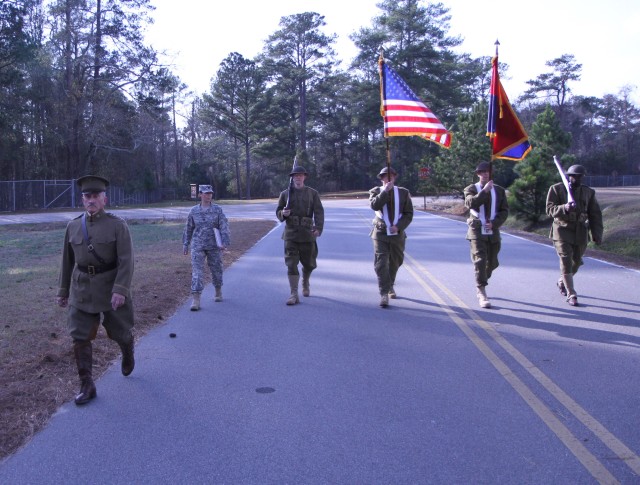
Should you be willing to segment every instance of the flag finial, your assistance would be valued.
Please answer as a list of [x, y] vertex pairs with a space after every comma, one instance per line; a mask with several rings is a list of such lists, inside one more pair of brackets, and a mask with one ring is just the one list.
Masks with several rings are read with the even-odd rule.
[[495, 52], [496, 58], [498, 55], [498, 49], [500, 45], [500, 43], [498, 39], [497, 38], [494, 44], [496, 46], [495, 48]]

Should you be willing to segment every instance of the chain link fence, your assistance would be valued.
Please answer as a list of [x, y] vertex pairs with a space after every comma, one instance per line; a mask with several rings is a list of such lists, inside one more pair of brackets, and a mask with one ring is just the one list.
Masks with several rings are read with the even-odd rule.
[[584, 184], [593, 187], [615, 187], [636, 186], [640, 186], [640, 175], [622, 175], [620, 176], [585, 176]]
[[[81, 193], [75, 179], [69, 180], [40, 180], [0, 181], [0, 212], [10, 212], [49, 209], [76, 208], [82, 207]], [[189, 187], [179, 193], [175, 188], [158, 189], [151, 191], [143, 191], [125, 192], [123, 188], [111, 185], [106, 190], [110, 207], [133, 205], [141, 205], [159, 202], [166, 200], [176, 200], [181, 197], [189, 198]], [[640, 186], [640, 175], [623, 175], [621, 176], [585, 176], [584, 183], [592, 187], [615, 187]], [[197, 186], [193, 183], [191, 189]]]
[[[82, 200], [80, 190], [76, 183], [76, 179], [69, 180], [35, 180], [13, 181], [0, 181], [0, 212], [9, 212], [48, 209], [75, 208], [82, 207]], [[130, 205], [138, 205], [159, 202], [163, 200], [175, 200], [177, 195], [175, 189], [160, 189], [152, 191], [139, 191], [127, 193], [119, 186], [108, 186], [106, 193], [111, 207]]]

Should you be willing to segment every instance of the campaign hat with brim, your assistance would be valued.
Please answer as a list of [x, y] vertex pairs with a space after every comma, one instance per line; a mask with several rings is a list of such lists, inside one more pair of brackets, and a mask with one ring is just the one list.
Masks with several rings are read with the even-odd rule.
[[397, 172], [392, 168], [388, 167], [384, 167], [378, 174], [376, 178], [381, 179], [383, 175], [387, 175], [390, 171], [393, 176], [397, 175]]

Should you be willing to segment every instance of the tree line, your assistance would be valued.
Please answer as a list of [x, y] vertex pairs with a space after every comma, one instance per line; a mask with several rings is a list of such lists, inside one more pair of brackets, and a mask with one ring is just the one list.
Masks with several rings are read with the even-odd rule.
[[[154, 16], [150, 0], [4, 0], [0, 5], [0, 180], [71, 179], [86, 173], [99, 173], [131, 191], [175, 187], [187, 193], [189, 183], [213, 183], [217, 197], [248, 198], [273, 196], [286, 187], [294, 156], [310, 172], [312, 185], [323, 191], [359, 190], [371, 187], [378, 169], [386, 163], [386, 143], [380, 111], [380, 90], [377, 60], [381, 51], [389, 64], [454, 134], [450, 151], [413, 137], [390, 138], [392, 162], [405, 186], [415, 193], [458, 193], [470, 182], [475, 164], [491, 157], [486, 131], [487, 103], [492, 59], [457, 52], [463, 38], [451, 33], [449, 9], [443, 4], [414, 0], [381, 0], [378, 17], [350, 35], [358, 53], [349, 65], [341, 65], [334, 49], [336, 36], [328, 33], [324, 17], [315, 11], [282, 16], [278, 29], [265, 40], [261, 53], [251, 60], [233, 51], [216, 67], [207, 94], [194, 96], [153, 47], [146, 45], [141, 33]], [[569, 53], [547, 62], [547, 71], [528, 82], [529, 89], [512, 103], [530, 136], [533, 151], [523, 163], [496, 162], [494, 179], [503, 186], [518, 184], [523, 208], [540, 195], [534, 187], [555, 179], [551, 155], [562, 155], [563, 162], [584, 164], [590, 174], [636, 173], [640, 172], [639, 111], [631, 100], [632, 86], [601, 98], [572, 95], [571, 87], [580, 80], [582, 65]], [[427, 167], [429, 175], [425, 181], [417, 177], [418, 169]], [[503, 79], [508, 75], [508, 64], [499, 64]]]

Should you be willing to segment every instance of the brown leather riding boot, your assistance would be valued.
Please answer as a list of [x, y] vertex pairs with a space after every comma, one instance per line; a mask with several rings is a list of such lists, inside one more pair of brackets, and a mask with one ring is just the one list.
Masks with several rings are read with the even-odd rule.
[[95, 385], [92, 379], [92, 345], [91, 341], [74, 341], [74, 353], [81, 383], [80, 392], [75, 398], [75, 405], [84, 405], [97, 396], [97, 393]]
[[130, 343], [124, 344], [119, 343], [122, 352], [121, 371], [124, 376], [130, 375], [133, 371], [135, 366], [134, 351], [134, 340], [132, 336]]

